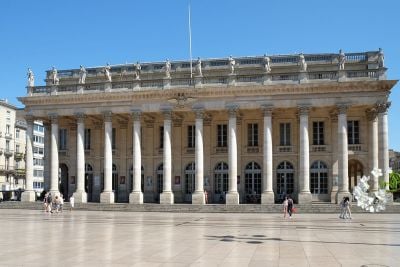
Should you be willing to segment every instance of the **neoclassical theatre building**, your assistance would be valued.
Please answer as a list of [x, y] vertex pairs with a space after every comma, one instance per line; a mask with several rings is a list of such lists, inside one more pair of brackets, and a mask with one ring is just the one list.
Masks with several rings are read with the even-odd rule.
[[[32, 71], [28, 72], [29, 80], [26, 96], [18, 98], [25, 106], [27, 123], [26, 172], [27, 188], [23, 195], [23, 201], [32, 201], [32, 171], [33, 167], [32, 130], [34, 120], [43, 120], [45, 128], [45, 189], [55, 193], [62, 193], [66, 198], [74, 194], [75, 202], [99, 202], [103, 203], [126, 202], [138, 204], [149, 202], [165, 204], [182, 203], [205, 204], [205, 194], [209, 203], [223, 203], [230, 204], [253, 203], [268, 204], [281, 201], [286, 194], [290, 194], [298, 203], [310, 203], [314, 201], [334, 202], [351, 193], [359, 178], [377, 167], [383, 170], [383, 180], [388, 181], [389, 168], [387, 111], [390, 105], [388, 99], [391, 89], [397, 81], [387, 79], [382, 50], [357, 53], [302, 54], [220, 58], [189, 61], [172, 61], [129, 64], [62, 70], [48, 70], [45, 86], [35, 86]], [[371, 191], [378, 189], [378, 179], [372, 179]]]

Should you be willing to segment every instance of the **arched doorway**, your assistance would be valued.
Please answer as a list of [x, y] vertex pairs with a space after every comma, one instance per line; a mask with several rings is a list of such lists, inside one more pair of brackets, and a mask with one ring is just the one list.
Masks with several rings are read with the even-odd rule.
[[319, 200], [319, 195], [326, 194], [328, 194], [328, 168], [327, 166], [324, 162], [320, 161], [316, 161], [311, 165], [310, 170], [310, 190], [312, 194], [313, 200]]
[[93, 169], [91, 165], [89, 164], [85, 164], [85, 191], [87, 194], [87, 198], [88, 202], [92, 202], [93, 200]]
[[261, 195], [261, 168], [259, 164], [253, 161], [253, 162], [248, 163], [245, 168], [245, 185], [246, 203], [260, 203]]
[[68, 168], [66, 164], [62, 163], [59, 166], [59, 191], [63, 196], [63, 198], [68, 199], [69, 199], [70, 195], [69, 194], [69, 177]]
[[192, 194], [195, 190], [195, 164], [196, 163], [192, 162], [188, 164], [185, 169], [185, 202], [191, 202], [192, 198]]
[[348, 177], [349, 191], [352, 192], [353, 192], [354, 187], [358, 184], [359, 179], [362, 178], [363, 174], [363, 166], [360, 161], [359, 161], [355, 159], [350, 159], [348, 165]]
[[228, 164], [224, 162], [219, 162], [215, 167], [214, 169], [214, 173], [215, 189], [214, 201], [218, 203], [224, 203], [225, 201], [226, 192], [228, 191], [229, 185], [228, 173], [229, 169]]
[[118, 173], [117, 168], [115, 164], [113, 164], [112, 167], [112, 189], [114, 193], [114, 201], [117, 202], [119, 201], [118, 195], [119, 193], [119, 186]]
[[283, 161], [278, 165], [276, 173], [277, 177], [277, 197], [278, 202], [281, 202], [286, 195], [293, 194], [294, 190], [294, 169], [293, 165], [289, 162], [287, 161]]
[[158, 167], [156, 171], [157, 180], [156, 197], [156, 201], [158, 202], [160, 198], [160, 195], [163, 191], [163, 163], [161, 163]]

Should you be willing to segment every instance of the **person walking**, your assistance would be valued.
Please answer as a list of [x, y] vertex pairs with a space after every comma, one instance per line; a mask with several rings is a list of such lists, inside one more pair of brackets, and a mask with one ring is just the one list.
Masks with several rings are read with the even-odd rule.
[[288, 212], [288, 198], [286, 195], [285, 198], [283, 202], [283, 209], [284, 217], [285, 219]]
[[71, 212], [74, 207], [74, 199], [73, 195], [72, 195], [69, 200], [70, 204], [70, 210]]
[[294, 204], [293, 200], [290, 195], [287, 198], [288, 202], [288, 206], [287, 209], [289, 216], [290, 219], [292, 217], [293, 207], [294, 209]]
[[205, 204], [208, 204], [208, 194], [207, 190], [204, 190]]
[[350, 199], [349, 197], [345, 197], [344, 204], [344, 219], [352, 219], [351, 215], [350, 204]]
[[340, 203], [339, 206], [340, 204], [340, 214], [339, 218], [344, 219], [345, 212], [345, 208], [344, 204], [345, 200], [345, 198], [344, 196]]

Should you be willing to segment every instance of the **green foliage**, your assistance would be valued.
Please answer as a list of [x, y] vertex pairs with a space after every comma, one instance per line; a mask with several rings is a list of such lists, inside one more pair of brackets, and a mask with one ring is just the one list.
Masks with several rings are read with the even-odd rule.
[[389, 187], [390, 191], [395, 192], [400, 191], [400, 173], [398, 172], [391, 172], [389, 176]]

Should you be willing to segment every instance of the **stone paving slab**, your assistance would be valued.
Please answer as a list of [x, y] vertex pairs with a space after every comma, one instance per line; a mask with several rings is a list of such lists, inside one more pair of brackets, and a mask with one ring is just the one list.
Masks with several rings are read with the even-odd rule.
[[97, 211], [67, 211], [50, 214], [40, 210], [2, 209], [0, 213], [0, 266], [208, 266], [364, 266], [400, 266], [400, 214], [373, 214], [365, 213], [353, 214], [353, 220], [342, 220], [335, 214], [296, 214], [292, 219], [284, 219], [281, 214], [197, 213], [119, 212]]

